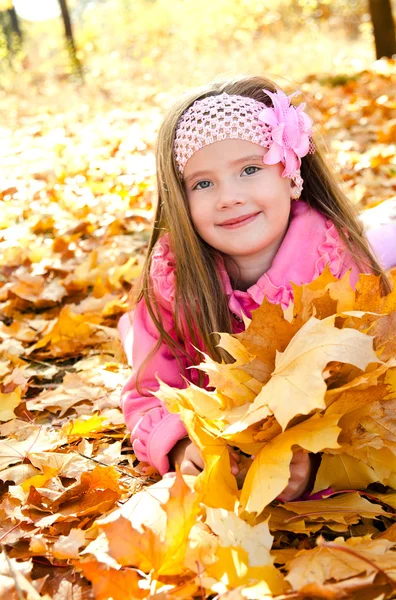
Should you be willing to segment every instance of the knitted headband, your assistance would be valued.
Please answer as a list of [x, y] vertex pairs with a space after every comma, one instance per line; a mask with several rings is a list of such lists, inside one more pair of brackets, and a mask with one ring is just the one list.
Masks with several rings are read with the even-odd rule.
[[290, 100], [301, 92], [296, 92], [288, 97], [284, 92], [278, 89], [275, 93], [263, 90], [270, 98], [274, 107], [269, 107], [253, 98], [225, 93], [209, 96], [192, 104], [183, 114], [179, 120], [176, 130], [174, 147], [175, 159], [180, 176], [182, 177], [186, 163], [193, 154], [204, 146], [226, 139], [240, 139], [252, 142], [269, 149], [263, 158], [263, 163], [269, 165], [281, 162], [285, 166], [281, 176], [292, 179], [295, 185], [294, 197], [299, 197], [303, 184], [300, 172], [301, 158], [309, 153], [316, 152], [312, 138], [312, 121], [304, 111], [305, 102], [294, 108]]

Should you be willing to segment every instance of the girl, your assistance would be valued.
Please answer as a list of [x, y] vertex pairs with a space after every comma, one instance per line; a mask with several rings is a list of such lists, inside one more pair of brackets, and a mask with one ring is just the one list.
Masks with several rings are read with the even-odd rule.
[[[313, 140], [311, 120], [304, 111], [305, 103], [295, 107], [290, 101], [298, 92], [288, 97], [269, 80], [259, 77], [245, 77], [209, 85], [179, 102], [166, 117], [160, 129], [156, 154], [157, 166], [158, 204], [131, 332], [125, 336], [125, 314], [119, 327], [128, 354], [132, 351], [133, 372], [122, 391], [122, 407], [136, 457], [152, 465], [163, 475], [179, 463], [182, 473], [198, 474], [203, 467], [201, 456], [191, 441], [178, 415], [170, 413], [151, 392], [159, 388], [157, 378], [174, 387], [186, 387], [185, 378], [199, 385], [206, 385], [198, 370], [187, 368], [202, 362], [197, 347], [219, 361], [223, 358], [212, 331], [236, 333], [244, 330], [243, 315], [249, 316], [266, 299], [287, 308], [293, 296], [291, 282], [298, 284], [312, 282], [328, 264], [332, 273], [340, 279], [348, 270], [354, 286], [361, 271], [383, 275], [383, 287], [389, 290], [389, 285], [363, 234], [363, 230], [350, 205], [333, 178]], [[313, 462], [307, 453], [296, 452], [291, 465], [289, 483], [282, 495], [283, 500], [292, 500], [305, 492], [313, 475]], [[230, 450], [232, 472], [238, 474], [238, 456]]]

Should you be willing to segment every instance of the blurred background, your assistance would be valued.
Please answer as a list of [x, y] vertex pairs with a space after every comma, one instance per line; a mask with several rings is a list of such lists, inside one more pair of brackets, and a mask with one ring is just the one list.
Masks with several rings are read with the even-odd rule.
[[[359, 209], [376, 206], [396, 196], [396, 77], [395, 0], [0, 0], [0, 202], [0, 260], [12, 271], [24, 263], [29, 274], [40, 272], [56, 260], [87, 264], [78, 286], [92, 286], [96, 295], [128, 288], [138, 275], [150, 231], [155, 200], [155, 168], [153, 151], [158, 128], [165, 112], [181, 92], [217, 76], [240, 73], [268, 75], [289, 93], [299, 88], [315, 123], [316, 140], [321, 143], [349, 198]], [[93, 274], [92, 263], [103, 265], [99, 284]], [[115, 276], [108, 273], [108, 265], [115, 263], [124, 268]]]
[[[10, 270], [27, 263], [29, 273], [40, 271], [42, 261], [69, 260], [92, 262], [90, 252], [110, 253], [110, 260], [122, 265], [132, 258], [117, 280], [102, 272], [103, 289], [114, 291], [135, 281], [150, 231], [155, 195], [155, 170], [153, 150], [158, 129], [164, 113], [182, 91], [214, 77], [239, 73], [268, 75], [289, 92], [300, 89], [315, 123], [315, 132], [351, 201], [360, 208], [375, 206], [396, 196], [396, 104], [395, 97], [396, 77], [395, 0], [0, 0], [0, 203], [0, 259]], [[79, 233], [66, 237], [75, 227]], [[107, 236], [108, 248], [100, 236]]]
[[84, 84], [78, 95], [85, 100], [91, 93], [97, 103], [120, 105], [154, 91], [166, 93], [195, 84], [219, 74], [241, 72], [255, 73], [260, 72], [283, 78], [293, 86], [309, 74], [345, 75], [368, 68], [375, 59], [396, 54], [396, 46], [392, 14], [396, 9], [396, 0], [216, 0], [50, 0], [0, 0], [0, 69], [2, 94], [19, 94], [21, 103], [27, 94], [30, 109], [38, 109], [31, 104], [32, 95], [51, 98], [51, 105], [66, 109], [74, 84]]

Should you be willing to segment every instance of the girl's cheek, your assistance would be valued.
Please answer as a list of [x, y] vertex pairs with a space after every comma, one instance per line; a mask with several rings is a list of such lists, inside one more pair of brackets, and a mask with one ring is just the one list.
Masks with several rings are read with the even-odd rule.
[[191, 214], [196, 216], [196, 217], [201, 219], [208, 215], [213, 209], [212, 203], [206, 198], [202, 198], [201, 197], [200, 202], [195, 203], [191, 208]]

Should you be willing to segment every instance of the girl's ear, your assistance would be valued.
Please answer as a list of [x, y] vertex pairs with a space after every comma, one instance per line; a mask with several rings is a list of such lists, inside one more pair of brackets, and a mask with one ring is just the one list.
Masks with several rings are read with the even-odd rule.
[[291, 181], [291, 186], [290, 191], [291, 199], [296, 201], [300, 198], [301, 192], [299, 188], [296, 185], [294, 181]]

